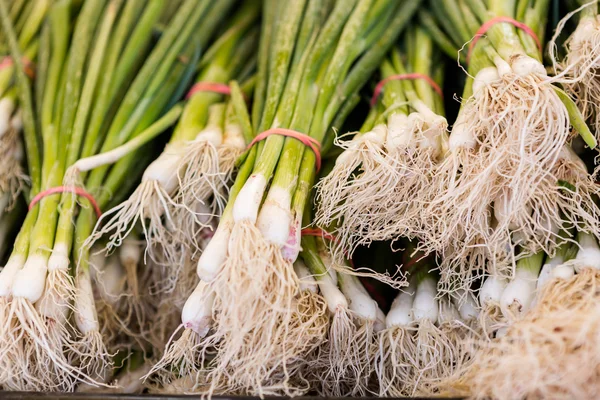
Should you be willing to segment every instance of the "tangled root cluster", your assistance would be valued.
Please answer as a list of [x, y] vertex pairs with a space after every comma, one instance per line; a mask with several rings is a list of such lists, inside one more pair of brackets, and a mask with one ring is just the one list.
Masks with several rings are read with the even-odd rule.
[[387, 125], [378, 125], [370, 132], [363, 134], [349, 141], [337, 143], [345, 149], [331, 173], [317, 184], [317, 197], [319, 204], [315, 223], [320, 226], [338, 225], [335, 231], [338, 255], [342, 250], [350, 255], [357, 246], [369, 244], [374, 241], [386, 240], [405, 235], [413, 235], [419, 229], [414, 222], [419, 221], [424, 202], [430, 193], [432, 179], [440, 156], [440, 144], [446, 137], [446, 120], [441, 117], [432, 120], [415, 111], [408, 116], [398, 115], [391, 117]]
[[456, 375], [452, 385], [458, 392], [478, 398], [496, 398], [501, 399], [524, 398], [595, 398], [599, 392], [600, 356], [597, 349], [600, 344], [600, 272], [588, 268], [569, 279], [556, 279], [548, 283], [542, 290], [539, 302], [520, 320], [511, 325], [503, 337], [490, 341], [475, 343], [477, 350], [473, 364]]
[[[558, 234], [557, 226], [575, 226], [587, 232], [597, 232], [599, 208], [591, 201], [597, 191], [592, 178], [585, 172], [570, 171], [565, 177], [563, 164], [573, 162], [565, 154], [565, 148], [572, 136], [568, 113], [546, 76], [539, 74], [518, 75], [512, 72], [482, 87], [463, 107], [458, 130], [471, 133], [474, 145], [470, 148], [460, 148], [449, 155], [438, 169], [434, 185], [438, 194], [427, 204], [421, 238], [421, 249], [427, 252], [436, 251], [442, 255], [443, 265], [440, 285], [448, 289], [459, 287], [467, 289], [478, 276], [473, 276], [474, 271], [486, 271], [504, 277], [511, 277], [516, 247], [525, 245], [525, 250], [517, 255], [522, 258], [541, 249], [552, 255], [562, 239]], [[575, 186], [575, 190], [566, 189], [559, 183], [565, 178]]]
[[[567, 91], [574, 99], [586, 121], [590, 121], [597, 139], [600, 139], [600, 115], [596, 110], [596, 106], [600, 100], [600, 21], [597, 16], [593, 17], [585, 16], [580, 20], [576, 29], [564, 43], [567, 51], [566, 57], [555, 65], [556, 72]], [[555, 40], [563, 30], [567, 22], [573, 15], [582, 10], [582, 8], [568, 15], [558, 23], [550, 48], [554, 59]]]

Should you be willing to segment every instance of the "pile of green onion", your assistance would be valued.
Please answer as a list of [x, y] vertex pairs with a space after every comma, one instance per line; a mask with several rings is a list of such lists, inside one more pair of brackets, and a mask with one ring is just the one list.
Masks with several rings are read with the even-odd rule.
[[600, 190], [597, 140], [600, 136], [600, 18], [596, 1], [485, 0], [0, 0], [0, 390], [49, 392], [197, 394], [203, 396], [468, 396], [478, 398], [593, 398], [600, 389], [600, 290]]

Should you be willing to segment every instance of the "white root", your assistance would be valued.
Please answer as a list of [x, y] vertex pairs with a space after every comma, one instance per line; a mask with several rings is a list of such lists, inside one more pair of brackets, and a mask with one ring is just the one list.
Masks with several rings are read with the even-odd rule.
[[507, 285], [502, 294], [500, 301], [500, 307], [504, 316], [506, 316], [509, 320], [513, 320], [526, 313], [529, 309], [534, 298], [537, 280], [537, 275], [528, 270], [517, 269], [514, 279]]
[[[167, 344], [164, 355], [149, 371], [144, 378], [152, 377], [159, 380], [164, 385], [168, 385], [174, 380], [187, 377], [195, 380], [199, 372], [203, 370], [206, 359], [217, 339], [216, 335], [206, 338], [213, 321], [213, 311], [215, 294], [206, 283], [201, 281], [188, 299], [183, 307], [180, 326], [173, 334]], [[181, 336], [175, 340], [176, 335], [183, 329]]]
[[[600, 24], [597, 16], [583, 16], [579, 21], [575, 30], [564, 43], [567, 50], [566, 57], [559, 63], [554, 63], [555, 70], [566, 90], [575, 100], [586, 121], [590, 121], [597, 139], [600, 139], [600, 114], [596, 112], [595, 104], [600, 100], [600, 80], [598, 76], [600, 68]], [[575, 14], [590, 5], [596, 6], [591, 2], [568, 14], [559, 22], [549, 47], [552, 59], [555, 60], [556, 40], [563, 30], [567, 21]]]
[[[217, 273], [210, 285], [215, 294], [214, 310], [217, 317], [214, 322], [214, 335], [219, 341], [219, 351], [210, 367], [208, 379], [216, 385], [208, 389], [211, 393], [216, 389], [236, 392], [239, 387], [252, 388], [252, 394], [277, 393], [292, 394], [301, 389], [291, 381], [292, 371], [302, 367], [296, 363], [308, 349], [319, 342], [318, 335], [308, 344], [301, 335], [314, 328], [316, 323], [311, 313], [298, 313], [303, 298], [313, 299], [313, 295], [306, 293], [299, 298], [300, 283], [291, 262], [283, 258], [280, 247], [268, 242], [250, 218], [246, 218], [235, 223], [230, 231], [223, 265], [216, 265]], [[204, 254], [205, 256], [220, 234], [218, 230]], [[219, 247], [224, 244], [219, 240]]]
[[510, 71], [499, 72], [497, 77], [493, 70], [483, 70], [477, 78], [477, 94], [464, 103], [450, 138], [450, 153], [437, 170], [436, 179], [432, 186], [437, 194], [432, 196], [422, 213], [420, 235], [422, 249], [426, 252], [436, 251], [441, 253], [443, 261], [440, 286], [443, 292], [459, 287], [467, 290], [482, 273], [508, 277], [512, 275], [513, 250], [516, 245], [525, 245], [526, 249], [517, 257], [523, 257], [541, 250], [552, 254], [561, 241], [554, 227], [563, 225], [563, 213], [568, 215], [568, 222], [578, 227], [595, 228], [598, 222], [586, 217], [577, 222], [578, 210], [585, 209], [587, 215], [594, 215], [593, 207], [586, 201], [580, 206], [581, 199], [589, 199], [592, 192], [591, 186], [579, 184], [578, 194], [566, 197], [557, 184], [557, 167], [563, 160], [563, 148], [572, 137], [568, 113], [540, 63], [521, 54], [510, 60]]
[[455, 395], [467, 394], [472, 397], [505, 399], [534, 397], [547, 398], [593, 398], [599, 389], [597, 378], [600, 359], [595, 349], [598, 345], [598, 332], [600, 325], [597, 287], [600, 281], [600, 276], [595, 268], [584, 268], [576, 275], [568, 279], [553, 279], [543, 287], [537, 303], [522, 319], [515, 322], [508, 328], [503, 336], [494, 340], [480, 343], [472, 364], [456, 375], [456, 379], [452, 387], [456, 388]]
[[76, 344], [79, 367], [83, 374], [94, 382], [102, 380], [108, 370], [112, 368], [111, 356], [107, 350], [102, 336], [100, 332], [100, 328], [93, 292], [90, 273], [88, 268], [78, 267], [76, 274], [75, 282], [77, 290], [74, 307], [74, 317], [76, 325], [81, 335]]
[[[170, 144], [156, 160], [147, 167], [140, 184], [129, 199], [103, 214], [97, 223], [93, 233], [86, 241], [85, 245], [90, 246], [104, 236], [108, 236], [109, 240], [106, 246], [108, 251], [121, 246], [125, 238], [130, 235], [137, 222], [140, 222], [148, 244], [147, 249], [149, 255], [156, 262], [161, 261], [172, 267], [180, 264], [180, 253], [178, 243], [181, 233], [173, 219], [173, 213], [178, 205], [172, 197], [179, 184], [178, 176], [180, 157], [186, 146], [179, 144]], [[175, 277], [181, 271], [177, 268], [171, 268]], [[160, 254], [156, 254], [156, 249], [160, 249]]]
[[400, 236], [419, 234], [421, 228], [422, 210], [433, 194], [431, 185], [434, 173], [447, 145], [446, 120], [437, 115], [421, 102], [416, 101], [410, 104], [416, 111], [407, 116], [400, 113], [389, 115], [387, 125], [378, 125], [370, 132], [358, 136], [346, 143], [340, 143], [346, 149], [338, 159], [332, 172], [317, 184], [317, 196], [320, 206], [317, 211], [316, 222], [317, 226], [329, 226], [335, 221], [338, 225], [334, 233], [337, 239], [334, 248], [336, 256], [344, 254], [349, 257], [358, 245], [367, 245], [374, 241], [394, 239]]

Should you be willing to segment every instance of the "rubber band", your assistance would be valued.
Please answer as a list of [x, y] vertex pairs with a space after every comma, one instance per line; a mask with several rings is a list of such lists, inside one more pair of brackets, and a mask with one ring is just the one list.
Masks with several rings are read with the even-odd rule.
[[321, 145], [319, 141], [314, 138], [300, 132], [295, 131], [290, 129], [280, 128], [272, 128], [257, 135], [247, 147], [247, 150], [251, 148], [254, 144], [263, 140], [272, 135], [278, 135], [295, 138], [311, 149], [315, 155], [316, 161], [316, 171], [319, 172], [321, 168]]
[[337, 238], [332, 234], [326, 231], [319, 228], [305, 228], [301, 230], [301, 236], [305, 236], [322, 237], [331, 241], [338, 242]]
[[37, 194], [31, 201], [28, 208], [30, 211], [42, 198], [52, 195], [62, 193], [73, 193], [78, 196], [83, 197], [89, 200], [93, 207], [98, 218], [100, 218], [102, 214], [101, 210], [96, 200], [90, 193], [79, 187], [58, 186], [48, 189]]
[[494, 25], [498, 23], [509, 23], [517, 28], [522, 30], [534, 39], [540, 52], [542, 51], [542, 45], [539, 39], [535, 33], [529, 26], [524, 23], [518, 21], [509, 17], [500, 16], [491, 19], [483, 24], [478, 30], [469, 45], [467, 56], [467, 62], [469, 62], [471, 54], [476, 44], [483, 35]]
[[[32, 66], [33, 64], [30, 60], [23, 56], [22, 61], [24, 65], [24, 69], [27, 76], [33, 79], [35, 75], [35, 72]], [[12, 57], [8, 56], [4, 56], [0, 61], [0, 70], [7, 68], [13, 65], [14, 63]]]
[[[339, 241], [336, 236], [322, 229], [318, 228], [305, 228], [301, 230], [301, 236], [306, 236], [321, 237], [328, 240], [338, 243], [339, 243]], [[351, 259], [347, 259], [350, 264], [353, 269], [354, 267], [353, 260]]]
[[197, 82], [191, 87], [186, 96], [186, 99], [188, 99], [196, 93], [201, 92], [212, 92], [221, 94], [226, 95], [231, 95], [231, 89], [229, 85], [221, 83], [205, 82]]
[[374, 90], [373, 95], [370, 102], [370, 106], [374, 107], [384, 87], [388, 82], [396, 80], [411, 80], [424, 79], [443, 99], [443, 92], [439, 85], [430, 77], [424, 74], [418, 73], [410, 73], [406, 74], [393, 75], [388, 77], [380, 81], [376, 86]]
[[427, 260], [430, 256], [431, 255], [427, 255], [423, 254], [424, 255], [416, 256], [412, 257], [406, 264], [403, 264], [403, 268], [407, 270], [409, 272], [411, 272], [412, 268], [418, 263], [424, 260]]

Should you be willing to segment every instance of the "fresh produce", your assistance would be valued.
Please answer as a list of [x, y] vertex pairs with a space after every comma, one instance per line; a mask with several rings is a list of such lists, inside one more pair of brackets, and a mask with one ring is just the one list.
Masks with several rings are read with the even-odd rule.
[[598, 147], [598, 2], [583, 0], [27, 0], [0, 0], [0, 386], [0, 390], [48, 392], [193, 394], [202, 396], [445, 397], [502, 398], [592, 398], [599, 389], [600, 358], [596, 356], [599, 336], [600, 189]]
[[[166, 24], [158, 41], [152, 40], [152, 34], [163, 10], [164, 2], [86, 1], [81, 5], [65, 0], [52, 3], [42, 38], [40, 72], [33, 91], [22, 67], [21, 55], [5, 1], [0, 4], [2, 23], [16, 68], [20, 100], [22, 105], [26, 149], [31, 182], [30, 209], [15, 242], [13, 251], [1, 275], [3, 309], [10, 310], [2, 315], [2, 351], [6, 364], [2, 386], [24, 390], [72, 390], [78, 382], [100, 384], [112, 362], [102, 334], [93, 292], [108, 288], [107, 293], [118, 290], [113, 279], [119, 279], [118, 274], [108, 273], [108, 279], [94, 289], [91, 278], [90, 249], [81, 246], [91, 232], [99, 212], [107, 207], [120, 188], [131, 187], [132, 181], [124, 172], [132, 169], [137, 158], [135, 152], [115, 164], [110, 170], [106, 167], [97, 168], [87, 174], [70, 168], [78, 159], [111, 150], [132, 138], [158, 126], [162, 129], [175, 122], [182, 109], [173, 105], [182, 94], [202, 43], [207, 41], [229, 7], [228, 2], [185, 2]], [[200, 29], [195, 27], [203, 17], [211, 21]]]
[[572, 99], [547, 74], [542, 61], [542, 49], [549, 2], [508, 1], [468, 2], [449, 1], [420, 13], [420, 20], [442, 49], [463, 63], [468, 63], [468, 75], [460, 111], [450, 135], [448, 153], [439, 167], [426, 202], [426, 208], [419, 223], [421, 243], [424, 249], [442, 253], [441, 281], [445, 292], [460, 288], [467, 289], [483, 274], [490, 274], [499, 279], [512, 279], [515, 260], [543, 251], [552, 255], [565, 240], [558, 232], [575, 230], [598, 234], [598, 206], [595, 201], [598, 187], [585, 165], [569, 145], [576, 131], [590, 148], [596, 148], [596, 141]]
[[413, 235], [420, 229], [414, 226], [426, 204], [420, 195], [429, 191], [439, 164], [443, 159], [448, 147], [447, 124], [444, 114], [440, 87], [443, 70], [435, 58], [436, 50], [430, 37], [421, 27], [410, 29], [403, 39], [402, 52], [396, 48], [381, 67], [381, 81], [376, 87], [371, 104], [372, 110], [361, 131], [348, 141], [339, 143], [345, 151], [337, 157], [333, 170], [317, 184], [318, 192], [317, 225], [327, 227], [334, 223], [338, 224], [335, 232], [341, 252], [351, 256], [355, 248], [379, 240], [394, 240], [402, 236]]

